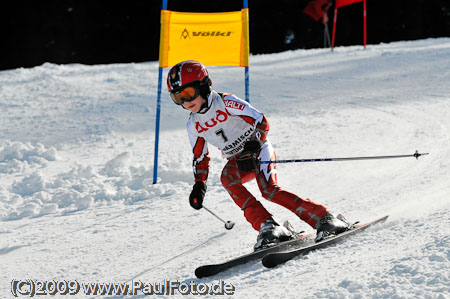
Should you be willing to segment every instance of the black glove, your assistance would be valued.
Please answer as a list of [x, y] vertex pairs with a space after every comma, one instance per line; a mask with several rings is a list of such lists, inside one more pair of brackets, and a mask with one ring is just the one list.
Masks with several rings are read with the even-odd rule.
[[189, 197], [189, 201], [191, 206], [195, 209], [198, 210], [202, 208], [203, 207], [202, 205], [203, 201], [206, 191], [207, 187], [205, 183], [203, 182], [196, 182], [193, 187], [193, 189]]
[[255, 170], [256, 161], [260, 150], [261, 145], [260, 145], [259, 141], [255, 140], [251, 140], [253, 141], [247, 141], [244, 146], [243, 150], [237, 159], [237, 165], [238, 169], [244, 172], [250, 172]]

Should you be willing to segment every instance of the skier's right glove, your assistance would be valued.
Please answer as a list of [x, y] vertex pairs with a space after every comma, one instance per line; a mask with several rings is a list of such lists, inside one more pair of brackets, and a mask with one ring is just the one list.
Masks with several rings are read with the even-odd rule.
[[203, 207], [202, 205], [203, 201], [206, 191], [207, 187], [205, 183], [203, 182], [196, 182], [193, 187], [193, 189], [189, 197], [189, 202], [191, 206], [192, 207], [197, 210], [201, 209]]
[[254, 140], [251, 141], [247, 141], [244, 146], [244, 148], [241, 153], [237, 159], [237, 165], [238, 169], [244, 172], [251, 172], [255, 170], [257, 157], [261, 146], [259, 142], [260, 141]]

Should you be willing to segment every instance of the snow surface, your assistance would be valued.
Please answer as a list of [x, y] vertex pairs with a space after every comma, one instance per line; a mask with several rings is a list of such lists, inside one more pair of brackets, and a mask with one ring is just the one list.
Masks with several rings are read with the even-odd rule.
[[[450, 38], [441, 38], [367, 46], [337, 47], [333, 53], [327, 49], [299, 50], [270, 55], [251, 56], [250, 81], [251, 103], [267, 115], [271, 124], [270, 138], [280, 159], [412, 154], [417, 150], [431, 154], [420, 158], [326, 163], [295, 163], [278, 165], [279, 184], [286, 189], [324, 204], [351, 220], [368, 220], [390, 213], [388, 222], [333, 247], [315, 252], [272, 269], [266, 269], [257, 261], [206, 279], [195, 279], [194, 269], [203, 264], [223, 261], [251, 251], [257, 235], [220, 184], [219, 176], [225, 163], [218, 150], [211, 148], [212, 162], [205, 205], [224, 219], [236, 221], [236, 226], [228, 232], [210, 213], [190, 209], [188, 198], [193, 182], [190, 147], [185, 128], [188, 112], [172, 104], [163, 85], [163, 95], [158, 184], [152, 185], [155, 117], [158, 69], [157, 62], [90, 66], [45, 64], [36, 68], [0, 71], [0, 256], [1, 298], [11, 297], [11, 279], [76, 280], [83, 282], [128, 282], [134, 280], [159, 283], [165, 279], [183, 282], [214, 283], [222, 279], [236, 287], [234, 298], [450, 298], [450, 68]], [[209, 67], [215, 90], [230, 92], [244, 98], [243, 68]], [[292, 213], [261, 198], [253, 181], [247, 186], [280, 221], [289, 220], [297, 230], [313, 231]]]

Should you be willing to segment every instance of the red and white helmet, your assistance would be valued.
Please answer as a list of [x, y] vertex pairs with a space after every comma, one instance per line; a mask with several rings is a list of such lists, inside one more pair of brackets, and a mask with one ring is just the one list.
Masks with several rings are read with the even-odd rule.
[[172, 67], [169, 71], [167, 79], [168, 91], [171, 92], [176, 92], [183, 89], [187, 86], [191, 86], [195, 85], [200, 88], [200, 93], [206, 100], [210, 92], [210, 86], [213, 84], [209, 77], [208, 72], [205, 66], [201, 63], [197, 61], [191, 60], [187, 60], [179, 63]]

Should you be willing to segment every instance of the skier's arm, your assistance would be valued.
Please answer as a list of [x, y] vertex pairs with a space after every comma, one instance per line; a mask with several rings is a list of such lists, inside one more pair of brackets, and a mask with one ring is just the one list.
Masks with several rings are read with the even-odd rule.
[[206, 182], [208, 177], [209, 169], [209, 163], [210, 159], [206, 140], [198, 135], [192, 128], [190, 122], [188, 122], [188, 134], [193, 151], [193, 169], [195, 181], [193, 188], [189, 197], [189, 202], [191, 206], [195, 209], [201, 209], [204, 197], [207, 189]]
[[189, 120], [187, 124], [187, 129], [188, 135], [192, 149], [193, 155], [193, 170], [195, 182], [201, 182], [206, 183], [208, 177], [209, 169], [209, 162], [210, 160], [208, 148], [206, 140], [202, 137], [198, 135], [197, 131], [193, 128], [193, 124]]
[[206, 183], [208, 177], [209, 171], [209, 164], [210, 158], [206, 140], [202, 137], [197, 136], [192, 146], [193, 150], [193, 170], [194, 174], [195, 182], [201, 182]]
[[255, 134], [249, 140], [258, 140], [261, 146], [265, 142], [270, 127], [267, 119], [265, 115], [252, 106], [247, 102], [239, 98], [232, 94], [223, 94], [222, 98], [223, 98], [226, 108], [229, 114], [238, 116], [251, 125], [255, 128]]
[[223, 99], [227, 110], [229, 114], [237, 116], [243, 119], [244, 121], [253, 126], [255, 132], [244, 145], [244, 147], [237, 158], [237, 165], [240, 170], [244, 172], [253, 172], [256, 166], [256, 161], [262, 145], [266, 139], [270, 128], [269, 123], [264, 114], [260, 112], [248, 103], [231, 94], [224, 94]]
[[269, 123], [265, 115], [263, 115], [263, 119], [258, 123], [256, 123], [256, 130], [255, 137], [254, 139], [259, 141], [261, 145], [264, 143], [267, 137], [270, 127]]

